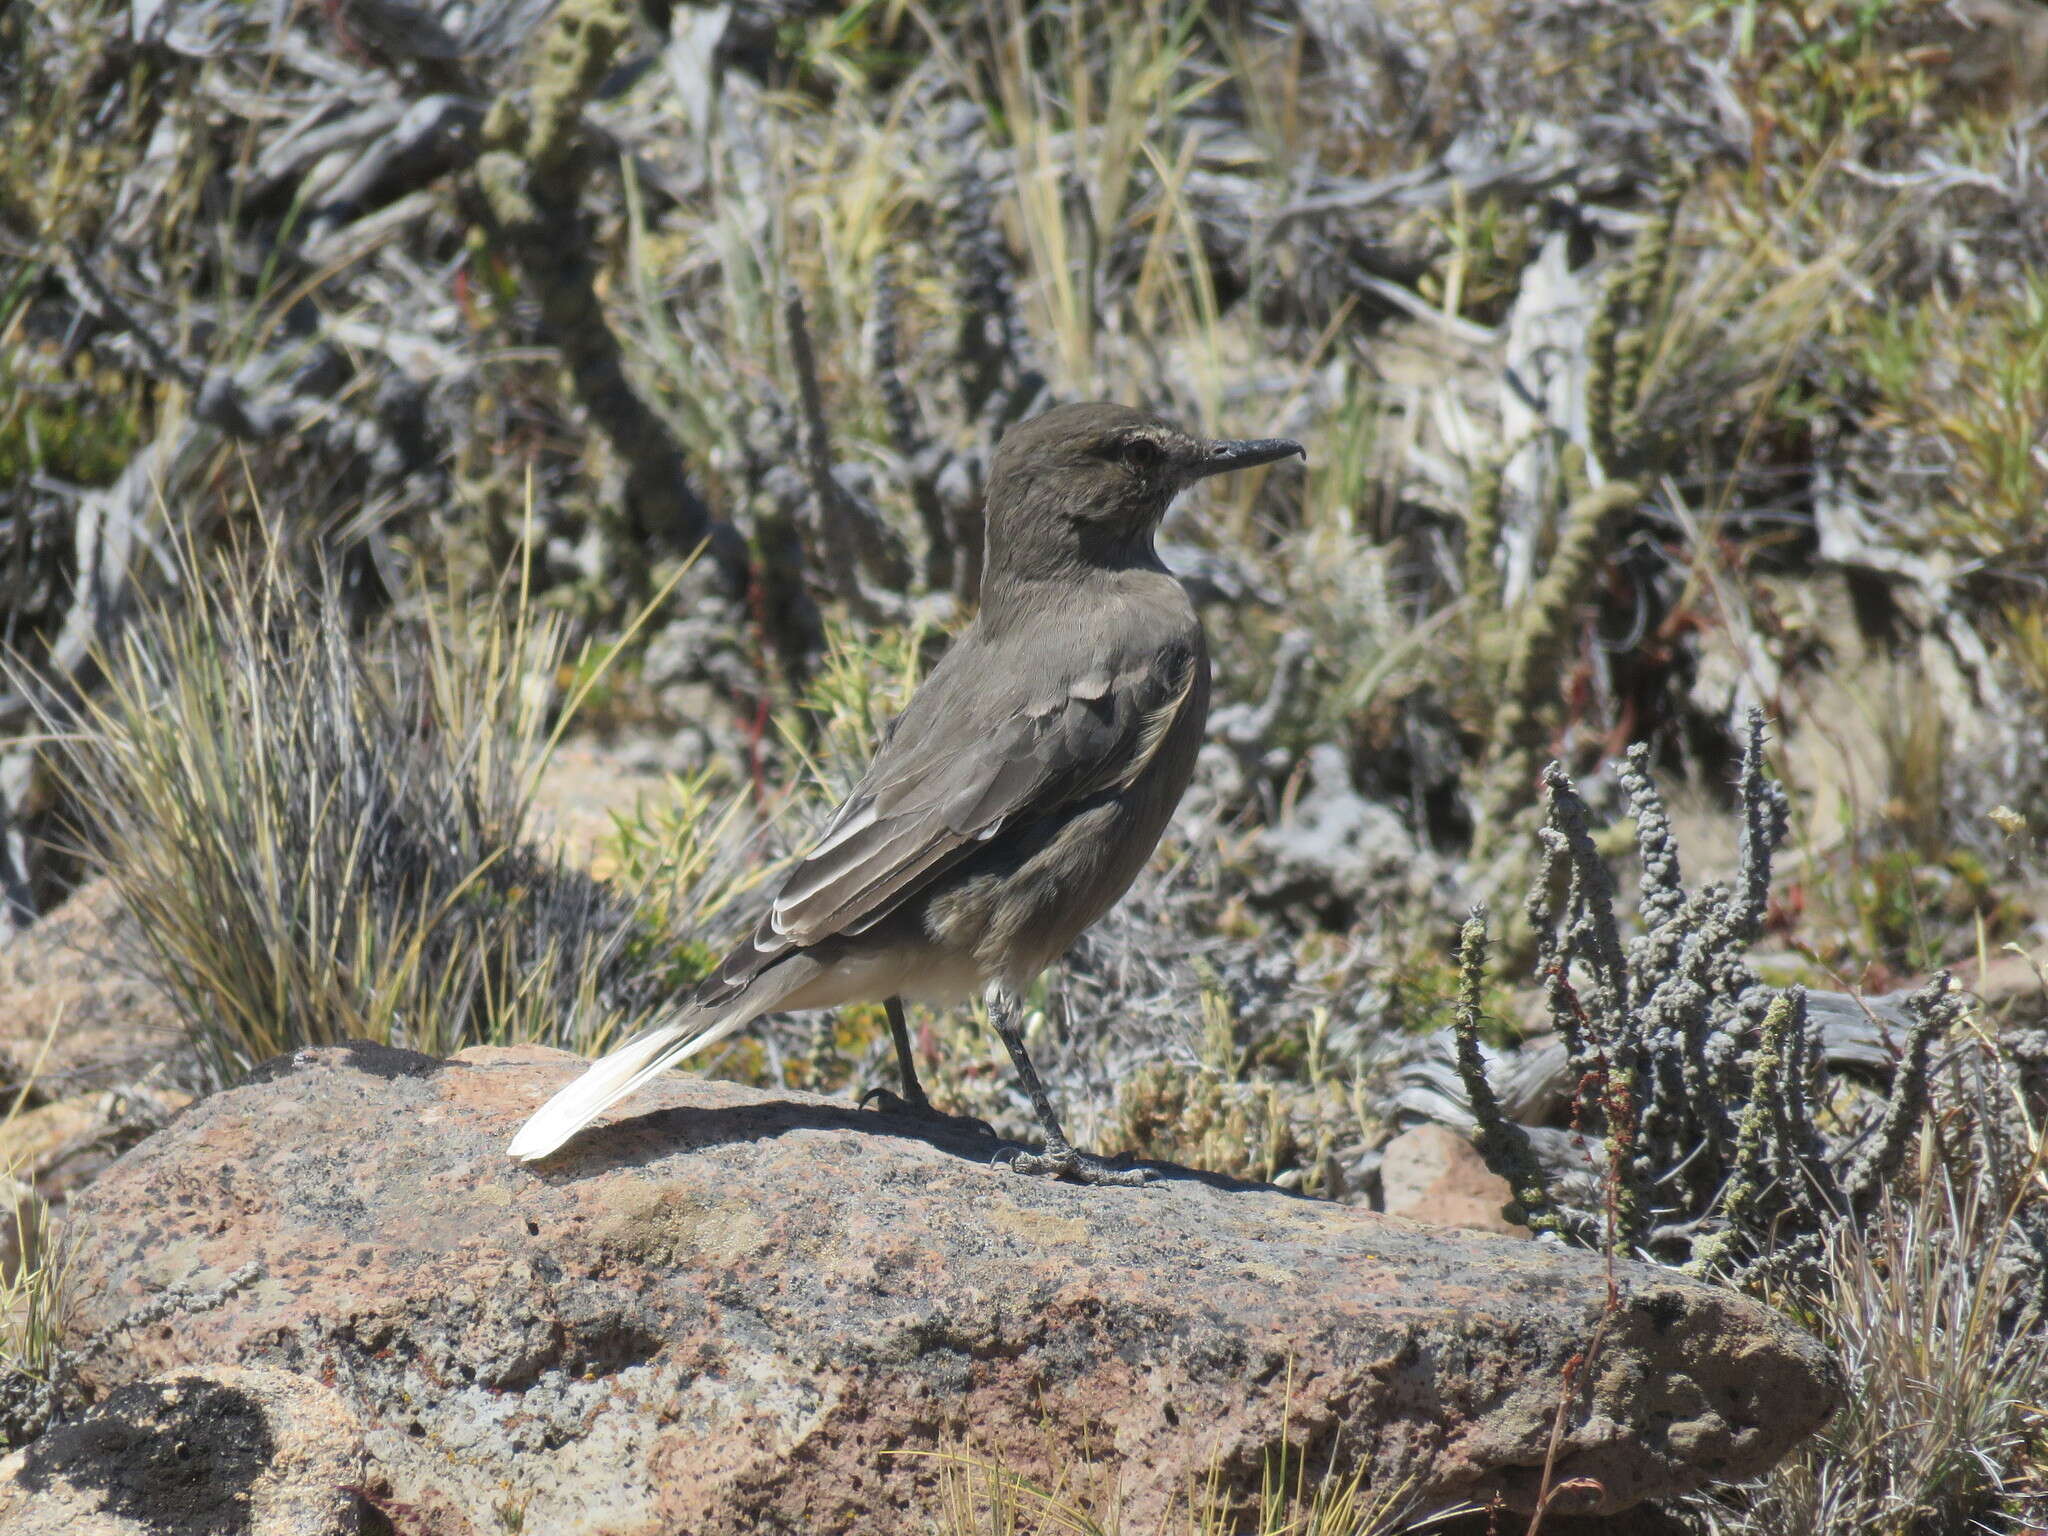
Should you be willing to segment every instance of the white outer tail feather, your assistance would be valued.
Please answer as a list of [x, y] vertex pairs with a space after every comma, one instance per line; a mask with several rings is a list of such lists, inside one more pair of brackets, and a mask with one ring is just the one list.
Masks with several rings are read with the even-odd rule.
[[760, 1010], [739, 1008], [707, 1025], [700, 1019], [684, 1019], [660, 1026], [592, 1063], [583, 1074], [559, 1091], [523, 1125], [506, 1149], [510, 1157], [529, 1162], [549, 1155], [616, 1103], [655, 1079], [668, 1069], [750, 1023]]

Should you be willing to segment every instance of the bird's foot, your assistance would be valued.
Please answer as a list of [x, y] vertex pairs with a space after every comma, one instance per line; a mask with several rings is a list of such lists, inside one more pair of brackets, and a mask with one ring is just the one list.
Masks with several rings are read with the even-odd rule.
[[885, 1087], [878, 1086], [868, 1090], [859, 1100], [859, 1107], [866, 1108], [872, 1103], [882, 1113], [921, 1121], [940, 1129], [992, 1139], [997, 1135], [987, 1121], [968, 1115], [953, 1115], [939, 1110], [921, 1095], [914, 1099], [904, 1097]]
[[1148, 1182], [1152, 1176], [1149, 1170], [1142, 1168], [1116, 1168], [1089, 1154], [1080, 1152], [1068, 1145], [1053, 1142], [1041, 1153], [1018, 1151], [1006, 1157], [999, 1155], [999, 1162], [1014, 1172], [1029, 1174], [1045, 1174], [1087, 1185], [1139, 1186]]

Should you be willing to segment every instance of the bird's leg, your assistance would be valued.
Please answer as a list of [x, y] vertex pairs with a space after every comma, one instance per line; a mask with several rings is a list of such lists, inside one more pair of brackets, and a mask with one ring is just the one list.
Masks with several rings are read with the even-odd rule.
[[[889, 1095], [895, 1102], [892, 1107], [930, 1113], [932, 1106], [918, 1078], [901, 997], [891, 995], [885, 1001], [885, 1010], [896, 1054], [903, 1091], [901, 1098]], [[887, 1093], [886, 1089], [871, 1090], [863, 1099], [878, 1097]]]
[[1068, 1141], [1045, 1088], [1028, 1055], [1018, 1023], [1018, 1001], [1007, 987], [995, 982], [987, 988], [986, 999], [991, 1024], [1003, 1042], [1045, 1132], [1045, 1145], [1043, 1153], [1018, 1153], [1007, 1162], [1012, 1170], [1029, 1173], [1048, 1173], [1088, 1184], [1140, 1185], [1148, 1181], [1149, 1173], [1143, 1169], [1117, 1169], [1090, 1155], [1077, 1151]]
[[993, 1138], [994, 1130], [978, 1117], [945, 1114], [932, 1105], [918, 1078], [901, 998], [893, 995], [885, 999], [885, 1009], [897, 1057], [904, 1092], [900, 1095], [880, 1086], [869, 1089], [860, 1099], [861, 1108], [876, 1102], [883, 1112], [936, 1122]]

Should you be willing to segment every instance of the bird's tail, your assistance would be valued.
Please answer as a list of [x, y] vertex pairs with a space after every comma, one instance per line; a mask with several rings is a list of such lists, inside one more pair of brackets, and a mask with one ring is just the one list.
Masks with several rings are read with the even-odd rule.
[[744, 994], [721, 1009], [686, 1008], [681, 1016], [653, 1028], [592, 1063], [583, 1074], [559, 1091], [524, 1124], [507, 1147], [507, 1155], [526, 1162], [547, 1156], [616, 1103], [646, 1085], [669, 1068], [730, 1035], [773, 1007], [773, 997], [756, 1006]]

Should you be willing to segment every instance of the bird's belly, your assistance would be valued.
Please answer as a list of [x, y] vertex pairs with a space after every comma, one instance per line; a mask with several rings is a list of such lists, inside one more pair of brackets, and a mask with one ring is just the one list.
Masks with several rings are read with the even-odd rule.
[[892, 944], [880, 947], [848, 946], [835, 957], [813, 951], [823, 963], [815, 976], [776, 1005], [777, 1012], [835, 1008], [895, 996], [940, 1006], [953, 1004], [978, 993], [989, 977], [971, 954], [932, 944]]
[[940, 1007], [952, 1005], [979, 994], [990, 978], [984, 968], [971, 956], [948, 953], [934, 950], [924, 963], [907, 969], [898, 994], [906, 999]]

